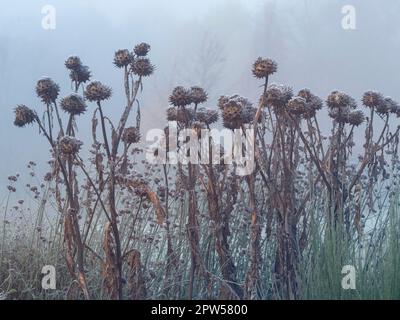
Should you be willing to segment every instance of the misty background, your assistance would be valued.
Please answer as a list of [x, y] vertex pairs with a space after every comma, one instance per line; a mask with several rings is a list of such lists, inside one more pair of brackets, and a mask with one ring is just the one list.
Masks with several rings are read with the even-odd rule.
[[[144, 90], [139, 97], [142, 115], [142, 133], [151, 128], [164, 128], [169, 94], [174, 86], [181, 85], [188, 87], [198, 85], [205, 87], [210, 94], [206, 107], [216, 108], [219, 95], [241, 94], [257, 104], [261, 83], [251, 75], [251, 65], [258, 56], [269, 57], [278, 62], [278, 73], [272, 76], [271, 82], [282, 83], [292, 86], [295, 93], [306, 86], [323, 99], [335, 88], [352, 95], [358, 102], [365, 91], [375, 89], [396, 100], [400, 100], [400, 64], [399, 60], [400, 38], [400, 2], [396, 0], [200, 0], [101, 1], [97, 0], [42, 1], [2, 0], [0, 4], [0, 152], [0, 196], [6, 195], [7, 176], [17, 173], [27, 173], [26, 164], [31, 160], [37, 163], [39, 176], [47, 171], [48, 147], [44, 138], [39, 136], [37, 129], [32, 126], [20, 129], [13, 126], [13, 108], [18, 104], [25, 104], [41, 113], [45, 110], [34, 90], [36, 81], [44, 76], [49, 76], [61, 86], [60, 98], [72, 92], [71, 85], [64, 62], [69, 55], [76, 54], [92, 70], [92, 80], [98, 80], [113, 88], [113, 96], [104, 106], [104, 110], [114, 121], [121, 114], [124, 104], [122, 71], [112, 64], [116, 49], [132, 49], [136, 43], [147, 42], [152, 46], [149, 57], [156, 68], [154, 75], [144, 80]], [[341, 25], [343, 5], [352, 5], [356, 8], [357, 30], [344, 30]], [[78, 138], [88, 142], [93, 105], [88, 103], [88, 112], [78, 119]], [[42, 7], [48, 4], [56, 7], [56, 30], [42, 29]], [[322, 114], [320, 122], [328, 124], [330, 120]]]

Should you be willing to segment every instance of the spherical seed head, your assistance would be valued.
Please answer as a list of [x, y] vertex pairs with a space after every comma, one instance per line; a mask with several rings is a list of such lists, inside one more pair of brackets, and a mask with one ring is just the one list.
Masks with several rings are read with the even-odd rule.
[[376, 107], [382, 103], [384, 99], [383, 100], [383, 96], [379, 93], [374, 91], [367, 91], [363, 96], [362, 101], [365, 106], [372, 108]]
[[288, 102], [288, 111], [293, 114], [296, 115], [302, 115], [307, 112], [307, 103], [305, 99], [301, 97], [298, 96], [293, 98]]
[[264, 59], [260, 57], [254, 62], [252, 70], [253, 74], [256, 78], [265, 78], [271, 75], [277, 71], [277, 63], [274, 61], [270, 59]]
[[181, 123], [187, 125], [194, 120], [194, 112], [193, 110], [189, 108], [177, 107], [171, 107], [167, 109], [167, 120], [170, 121], [176, 121]]
[[246, 98], [236, 95], [230, 97], [228, 96], [224, 96], [220, 97], [218, 104], [219, 108], [222, 110], [222, 115], [224, 127], [231, 129], [239, 128], [242, 124], [251, 122], [252, 118], [251, 104]]
[[361, 110], [357, 110], [349, 113], [348, 116], [347, 122], [351, 125], [358, 126], [362, 124], [364, 122], [365, 118], [364, 114]]
[[37, 96], [41, 98], [41, 99], [44, 103], [49, 104], [57, 99], [60, 89], [59, 87], [52, 79], [48, 78], [43, 78], [37, 82], [36, 89]]
[[69, 56], [65, 62], [65, 65], [67, 69], [72, 70], [77, 70], [80, 66], [81, 68], [81, 61], [79, 57], [77, 56]]
[[218, 105], [219, 109], [223, 110], [226, 104], [229, 100], [229, 96], [221, 96], [218, 100]]
[[154, 66], [151, 64], [149, 59], [147, 58], [139, 58], [135, 60], [132, 65], [132, 70], [134, 74], [144, 77], [149, 76], [153, 73], [154, 69]]
[[15, 115], [14, 125], [18, 126], [19, 127], [23, 127], [28, 124], [30, 124], [34, 122], [36, 118], [36, 116], [33, 110], [24, 105], [19, 105], [14, 109]]
[[71, 94], [71, 95], [64, 97], [61, 101], [61, 107], [63, 110], [71, 115], [78, 115], [82, 114], [86, 111], [87, 107], [85, 102], [83, 98], [80, 96], [76, 94]]
[[305, 88], [303, 89], [298, 92], [298, 96], [306, 100], [306, 102], [309, 102], [313, 96], [313, 95], [309, 89]]
[[317, 96], [313, 95], [308, 101], [306, 100], [312, 110], [313, 109], [315, 111], [322, 109], [323, 105], [323, 103], [322, 99]]
[[109, 99], [111, 96], [112, 92], [111, 88], [102, 84], [102, 83], [98, 81], [94, 81], [89, 84], [88, 84], [84, 93], [86, 99], [92, 102], [93, 101], [98, 102]]
[[192, 100], [192, 102], [196, 104], [203, 103], [207, 101], [208, 96], [206, 92], [203, 88], [196, 86], [192, 87], [191, 86], [190, 92]]
[[177, 121], [177, 110], [179, 110], [175, 107], [169, 107], [166, 112], [166, 116], [168, 121]]
[[243, 97], [238, 95], [234, 95], [232, 96], [221, 96], [218, 101], [218, 107], [222, 110], [228, 106], [236, 105], [239, 109], [243, 109], [244, 108], [252, 105], [250, 102], [250, 101]]
[[280, 108], [286, 105], [293, 95], [293, 92], [291, 88], [287, 86], [283, 85], [271, 84], [267, 89], [266, 94], [264, 99], [265, 103], [274, 106], [276, 111], [280, 111]]
[[127, 144], [134, 144], [139, 142], [141, 137], [139, 130], [135, 127], [130, 127], [125, 129], [121, 140]]
[[174, 106], [180, 106], [182, 107], [188, 105], [192, 103], [192, 99], [190, 91], [186, 89], [181, 86], [177, 86], [173, 91], [169, 98], [170, 103]]
[[125, 67], [129, 65], [132, 61], [132, 54], [126, 49], [122, 49], [115, 52], [114, 60], [114, 64], [119, 68]]
[[356, 103], [354, 99], [348, 95], [344, 93], [338, 91], [334, 91], [328, 96], [327, 101], [327, 106], [332, 109], [339, 108], [337, 109], [349, 107], [354, 109], [355, 107], [356, 109]]
[[71, 70], [70, 75], [71, 80], [80, 83], [85, 83], [90, 80], [91, 74], [89, 67], [85, 66], [80, 66], [75, 70]]
[[239, 119], [241, 117], [242, 105], [235, 99], [231, 99], [228, 97], [221, 97], [220, 100], [220, 107], [222, 110], [223, 119], [226, 121], [231, 121]]
[[79, 140], [73, 137], [67, 136], [63, 136], [60, 140], [58, 144], [59, 150], [62, 155], [73, 155], [78, 153], [83, 143]]
[[214, 123], [218, 121], [218, 112], [214, 110], [203, 108], [199, 108], [196, 113], [196, 117], [197, 121], [199, 121], [207, 125], [213, 124]]
[[225, 107], [222, 112], [223, 119], [226, 121], [232, 121], [239, 120], [241, 117], [241, 113], [242, 115], [241, 109], [238, 105], [230, 104]]
[[140, 43], [134, 47], [134, 53], [138, 56], [146, 56], [150, 50], [150, 45], [146, 43]]

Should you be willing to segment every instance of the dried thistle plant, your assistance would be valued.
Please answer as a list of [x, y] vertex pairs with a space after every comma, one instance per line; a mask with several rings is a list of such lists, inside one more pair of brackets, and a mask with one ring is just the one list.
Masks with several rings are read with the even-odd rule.
[[[113, 123], [106, 113], [115, 93], [119, 93], [102, 82], [93, 80], [89, 68], [75, 55], [65, 61], [74, 92], [60, 98], [61, 88], [50, 78], [39, 79], [35, 91], [44, 104], [43, 117], [25, 105], [15, 107], [15, 126], [37, 125], [51, 147], [50, 169], [44, 180], [60, 214], [58, 230], [62, 230], [62, 244], [65, 267], [71, 277], [67, 296], [72, 295], [77, 288], [86, 299], [103, 296], [110, 299], [195, 298], [245, 299], [278, 298], [294, 299], [301, 298], [304, 285], [300, 276], [305, 261], [312, 265], [313, 253], [312, 233], [316, 223], [324, 229], [324, 236], [329, 237], [344, 229], [343, 238], [362, 244], [366, 231], [367, 214], [373, 222], [382, 206], [377, 195], [390, 199], [400, 177], [398, 157], [399, 129], [389, 120], [400, 115], [399, 103], [375, 91], [367, 91], [360, 100], [364, 109], [350, 95], [336, 90], [331, 92], [325, 101], [307, 89], [300, 89], [296, 95], [291, 87], [268, 83], [279, 67], [272, 59], [258, 58], [249, 71], [262, 82], [262, 90], [257, 106], [241, 95], [222, 95], [218, 101], [208, 101], [208, 93], [200, 86], [174, 88], [169, 97], [170, 106], [166, 108], [166, 121], [177, 121], [177, 131], [191, 130], [197, 138], [221, 125], [229, 130], [254, 128], [255, 170], [245, 177], [235, 175], [234, 166], [222, 162], [218, 164], [173, 164], [151, 165], [143, 159], [140, 104], [135, 105], [144, 82], [155, 70], [148, 57], [150, 46], [141, 42], [131, 50], [116, 50], [112, 63], [121, 74], [125, 103], [117, 123]], [[80, 116], [91, 111], [91, 141], [83, 143], [78, 136], [78, 127], [86, 125]], [[165, 132], [166, 150], [183, 149], [189, 140], [173, 139], [167, 126]], [[330, 134], [326, 137], [318, 122], [322, 108], [327, 109], [331, 121]], [[356, 157], [355, 133], [365, 131], [362, 154]], [[223, 159], [224, 151], [209, 137], [209, 151]], [[16, 192], [16, 176], [9, 177], [8, 193]], [[29, 190], [38, 198], [40, 188], [30, 185]], [[216, 109], [203, 107], [206, 102], [216, 104]], [[101, 282], [101, 290], [92, 286], [98, 278]], [[86, 150], [91, 155], [87, 161], [82, 158]], [[367, 258], [374, 254], [373, 248], [365, 252]], [[58, 103], [64, 113], [58, 114]], [[41, 229], [37, 239], [44, 237]]]

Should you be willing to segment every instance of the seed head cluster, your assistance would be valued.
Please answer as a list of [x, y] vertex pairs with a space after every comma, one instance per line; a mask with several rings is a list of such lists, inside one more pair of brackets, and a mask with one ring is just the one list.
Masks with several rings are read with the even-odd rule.
[[125, 49], [122, 49], [115, 52], [114, 60], [114, 64], [119, 68], [125, 67], [129, 65], [133, 60], [133, 57], [129, 50]]
[[291, 98], [292, 98], [293, 94], [292, 88], [289, 87], [284, 85], [272, 84], [267, 88], [265, 96], [261, 98], [263, 102], [264, 102], [266, 106], [272, 106], [277, 113], [284, 111], [284, 108]]
[[267, 78], [269, 76], [273, 74], [277, 71], [277, 63], [274, 61], [270, 59], [264, 59], [260, 57], [254, 62], [252, 71], [254, 76], [261, 79], [263, 78]]
[[[389, 192], [376, 203], [370, 199], [377, 189], [382, 196], [391, 185], [394, 174], [400, 182], [400, 163], [397, 156], [400, 128], [393, 130], [393, 121], [388, 121], [390, 114], [400, 115], [400, 106], [396, 101], [375, 91], [367, 91], [359, 102], [366, 108], [360, 109], [351, 95], [335, 90], [324, 101], [308, 89], [302, 89], [295, 94], [290, 86], [269, 83], [269, 77], [277, 71], [277, 62], [259, 57], [250, 68], [255, 78], [265, 80], [262, 95], [255, 107], [244, 95], [222, 95], [215, 106], [205, 106], [212, 100], [201, 86], [175, 87], [170, 95], [166, 116], [167, 120], [177, 122], [177, 133], [184, 131], [208, 139], [209, 144], [198, 150], [186, 148], [192, 136], [181, 139], [168, 126], [159, 142], [161, 147], [151, 152], [157, 157], [164, 151], [183, 151], [188, 159], [196, 156], [213, 162], [154, 165], [144, 159], [145, 153], [141, 146], [141, 105], [136, 104], [145, 77], [153, 74], [154, 68], [147, 56], [151, 46], [141, 42], [132, 49], [122, 49], [115, 52], [113, 62], [123, 76], [126, 104], [113, 109], [110, 117], [104, 114], [100, 103], [112, 97], [112, 89], [99, 81], [89, 82], [91, 73], [78, 56], [71, 56], [65, 61], [75, 92], [59, 99], [60, 88], [52, 79], [44, 78], [36, 84], [36, 93], [46, 105], [38, 114], [23, 104], [14, 109], [16, 127], [37, 124], [40, 132], [49, 142], [51, 157], [43, 185], [26, 185], [36, 198], [42, 192], [54, 197], [54, 208], [60, 212], [60, 236], [49, 231], [51, 239], [61, 239], [66, 266], [71, 276], [62, 286], [75, 279], [79, 280], [71, 295], [123, 299], [128, 292], [131, 299], [144, 299], [168, 293], [168, 297], [180, 297], [193, 289], [193, 298], [201, 298], [203, 293], [219, 299], [255, 299], [265, 297], [259, 289], [266, 278], [275, 281], [266, 295], [293, 298], [302, 297], [301, 266], [314, 261], [314, 232], [310, 232], [310, 213], [317, 236], [327, 230], [340, 231], [339, 240], [360, 239], [357, 235], [363, 235], [366, 221], [360, 213], [365, 210], [372, 213], [384, 203], [384, 198], [392, 199]], [[92, 143], [88, 144], [89, 158], [85, 164], [79, 157], [83, 144], [77, 137], [78, 127], [86, 117], [74, 118], [87, 112], [89, 102], [97, 103], [98, 107], [92, 109]], [[226, 129], [255, 129], [251, 131], [242, 130], [247, 141], [225, 148], [206, 133], [219, 126], [219, 120]], [[354, 133], [359, 126], [365, 127], [365, 144], [358, 162], [354, 155]], [[320, 130], [317, 114], [324, 106], [332, 120], [328, 130]], [[147, 282], [151, 279], [164, 279], [169, 289], [162, 292]], [[14, 193], [20, 175], [9, 175], [7, 190]], [[166, 251], [171, 269], [166, 268], [158, 253]], [[210, 265], [222, 280], [216, 282], [207, 274]], [[16, 213], [22, 212], [23, 201], [19, 201], [12, 210]], [[188, 254], [193, 267], [180, 266]], [[243, 164], [249, 168], [244, 177], [237, 175]], [[205, 242], [214, 244], [212, 250], [202, 250]], [[266, 261], [270, 274], [260, 274]], [[242, 154], [243, 163], [236, 162], [236, 151]], [[180, 283], [187, 280], [189, 290], [182, 290]], [[28, 166], [33, 177], [35, 164], [31, 161]], [[47, 233], [39, 227], [38, 238]], [[167, 153], [162, 160], [176, 158]], [[376, 116], [366, 118], [364, 110]], [[121, 113], [115, 124], [118, 109]], [[90, 238], [93, 250], [88, 247]]]
[[63, 155], [69, 156], [77, 154], [80, 150], [81, 147], [83, 143], [79, 140], [74, 137], [69, 136], [65, 136], [60, 139], [60, 140], [58, 144], [59, 150], [59, 152]]
[[99, 102], [104, 100], [108, 100], [111, 96], [112, 92], [111, 88], [105, 85], [98, 81], [93, 81], [87, 85], [86, 89], [84, 93], [85, 97], [88, 101], [95, 102]]
[[196, 120], [203, 123], [207, 125], [210, 125], [217, 122], [218, 120], [218, 111], [209, 109], [207, 108], [201, 108], [197, 110], [196, 115]]
[[90, 80], [91, 76], [91, 73], [88, 66], [83, 65], [80, 58], [77, 56], [70, 56], [65, 62], [65, 64], [66, 68], [71, 71], [70, 72], [69, 76], [72, 81], [76, 81], [79, 84], [85, 83]]
[[125, 129], [123, 134], [122, 139], [126, 144], [134, 144], [139, 142], [141, 137], [140, 133], [138, 128], [134, 127], [130, 127]]
[[139, 58], [135, 60], [132, 65], [132, 69], [133, 73], [139, 76], [145, 77], [149, 76], [153, 73], [154, 69], [154, 66], [151, 64], [149, 59], [147, 58]]
[[175, 121], [184, 125], [188, 125], [189, 124], [195, 119], [195, 115], [194, 110], [190, 108], [176, 107], [171, 107], [167, 109], [167, 120], [170, 121]]
[[14, 125], [18, 126], [19, 127], [23, 127], [28, 124], [30, 124], [34, 122], [36, 118], [36, 116], [33, 110], [24, 105], [19, 105], [15, 108], [14, 113], [15, 111], [15, 116]]
[[181, 86], [177, 86], [179, 87], [174, 88], [172, 93], [169, 98], [170, 103], [174, 106], [179, 107], [183, 107], [191, 104], [192, 102], [191, 91]]
[[78, 115], [82, 114], [86, 111], [87, 107], [85, 102], [83, 98], [79, 95], [74, 93], [70, 95], [65, 97], [61, 100], [61, 107], [63, 110], [71, 115]]
[[60, 89], [58, 85], [52, 79], [48, 78], [43, 78], [38, 81], [36, 87], [36, 92], [37, 94], [45, 104], [49, 104], [55, 102], [59, 94]]
[[219, 99], [218, 106], [222, 113], [223, 124], [225, 128], [234, 129], [241, 128], [242, 125], [250, 123], [253, 119], [255, 114], [255, 110], [250, 102], [245, 98], [238, 95], [232, 96], [221, 96]]
[[205, 90], [202, 88], [198, 86], [192, 86], [190, 90], [190, 95], [193, 103], [197, 104], [204, 103], [207, 101], [208, 96]]
[[146, 56], [150, 50], [150, 45], [146, 43], [140, 43], [135, 46], [133, 52], [138, 56]]

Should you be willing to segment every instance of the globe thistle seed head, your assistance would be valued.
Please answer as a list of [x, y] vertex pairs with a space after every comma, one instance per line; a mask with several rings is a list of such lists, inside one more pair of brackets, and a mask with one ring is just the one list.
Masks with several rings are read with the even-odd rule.
[[111, 96], [112, 92], [111, 88], [105, 85], [98, 81], [93, 81], [87, 85], [86, 89], [84, 93], [85, 96], [88, 101], [94, 102], [98, 102], [109, 99]]
[[14, 109], [15, 115], [14, 125], [18, 126], [19, 127], [24, 127], [25, 125], [33, 123], [36, 119], [36, 117], [35, 112], [26, 106], [24, 105], [19, 105]]
[[306, 100], [306, 102], [310, 102], [311, 98], [314, 96], [309, 89], [305, 88], [303, 89], [298, 92], [298, 96]]
[[250, 102], [250, 101], [243, 97], [238, 95], [235, 95], [231, 96], [221, 96], [218, 101], [218, 107], [222, 110], [228, 106], [236, 106], [240, 109], [242, 109], [249, 106], [253, 106], [252, 105]]
[[134, 53], [138, 56], [146, 56], [150, 50], [150, 45], [146, 43], [140, 43], [134, 47]]
[[177, 86], [179, 87], [175, 87], [172, 93], [169, 98], [170, 103], [174, 106], [183, 107], [192, 103], [192, 101], [191, 92], [181, 86]]
[[151, 64], [149, 59], [147, 58], [139, 58], [135, 60], [132, 65], [132, 70], [134, 74], [144, 77], [149, 76], [153, 73], [154, 69], [154, 66]]
[[363, 112], [360, 110], [349, 112], [347, 122], [351, 125], [358, 126], [362, 124], [365, 120], [365, 116]]
[[221, 96], [218, 100], [218, 106], [220, 110], [223, 110], [229, 100], [230, 97], [228, 96]]
[[135, 127], [129, 127], [125, 129], [121, 140], [127, 144], [134, 144], [139, 142], [141, 137], [139, 130]]
[[224, 127], [231, 129], [240, 128], [242, 124], [249, 123], [253, 120], [254, 116], [253, 109], [250, 102], [245, 98], [238, 95], [230, 96], [224, 96], [220, 97], [218, 104], [219, 107], [222, 111], [222, 115]]
[[81, 66], [75, 70], [71, 70], [70, 75], [70, 79], [79, 83], [85, 83], [90, 80], [91, 74], [91, 73], [88, 66]]
[[74, 155], [78, 153], [83, 143], [79, 140], [73, 137], [67, 136], [63, 136], [60, 140], [58, 144], [59, 150], [62, 155]]
[[283, 85], [272, 84], [267, 88], [266, 92], [265, 97], [262, 97], [265, 103], [274, 107], [275, 111], [279, 112], [281, 108], [283, 108], [293, 96], [293, 92], [291, 88], [287, 86]]
[[382, 104], [383, 100], [384, 100], [382, 95], [380, 93], [373, 91], [367, 91], [363, 96], [362, 101], [365, 106], [371, 108], [378, 107], [378, 105]]
[[342, 109], [349, 107], [353, 109], [356, 108], [356, 103], [354, 99], [348, 95], [344, 93], [338, 91], [334, 91], [328, 96], [327, 100], [327, 104], [329, 108], [333, 109], [338, 108], [336, 109], [344, 108]]
[[57, 99], [60, 89], [58, 85], [52, 79], [48, 78], [43, 78], [38, 81], [36, 87], [36, 92], [37, 94], [41, 99], [44, 103], [49, 104], [53, 102]]
[[71, 115], [78, 115], [82, 114], [86, 111], [87, 107], [85, 102], [83, 98], [79, 95], [74, 93], [70, 95], [65, 97], [61, 100], [61, 107], [63, 110]]
[[190, 92], [192, 100], [192, 102], [196, 104], [203, 103], [207, 101], [208, 96], [206, 92], [203, 88], [196, 86], [192, 87], [191, 86]]
[[314, 94], [308, 102], [307, 100], [307, 102], [311, 109], [313, 109], [315, 111], [322, 109], [323, 105], [323, 103], [322, 99], [317, 96], [314, 96]]
[[65, 62], [65, 65], [67, 69], [76, 71], [76, 70], [82, 66], [81, 61], [79, 57], [77, 56], [69, 56]]
[[167, 120], [170, 121], [175, 121], [180, 123], [186, 125], [190, 124], [195, 118], [193, 109], [180, 107], [171, 107], [167, 109]]
[[223, 120], [228, 121], [238, 121], [241, 119], [242, 113], [240, 106], [233, 104], [229, 104], [231, 105], [227, 105], [222, 111], [222, 114]]
[[307, 104], [306, 100], [303, 98], [298, 96], [293, 98], [288, 102], [288, 110], [291, 114], [298, 115], [302, 115], [307, 112], [308, 107]]
[[218, 112], [214, 110], [204, 108], [200, 108], [197, 110], [196, 117], [197, 121], [199, 121], [207, 125], [210, 125], [218, 121]]
[[129, 65], [132, 61], [132, 54], [126, 49], [116, 50], [114, 57], [114, 64], [119, 68], [125, 67]]
[[307, 104], [309, 105], [310, 109], [313, 109], [314, 111], [322, 109], [323, 105], [323, 101], [317, 96], [311, 93], [312, 92], [308, 89], [303, 89], [298, 92], [298, 96], [306, 100]]
[[270, 59], [264, 59], [260, 57], [254, 62], [252, 70], [253, 74], [256, 78], [265, 78], [271, 75], [277, 71], [277, 63], [274, 61]]

